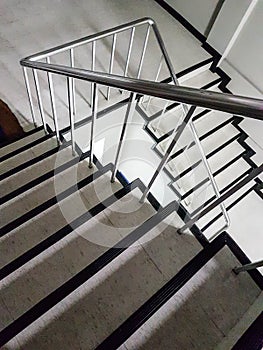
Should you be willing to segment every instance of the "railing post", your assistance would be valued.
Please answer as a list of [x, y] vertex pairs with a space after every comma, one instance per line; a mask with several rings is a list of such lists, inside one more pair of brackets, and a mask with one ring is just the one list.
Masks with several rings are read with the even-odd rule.
[[188, 228], [190, 228], [201, 218], [208, 213], [227, 199], [236, 192], [243, 187], [252, 180], [263, 172], [263, 164], [262, 164], [257, 168], [253, 169], [244, 179], [240, 181], [234, 186], [209, 205], [206, 207], [199, 213], [192, 218], [187, 222], [181, 228], [177, 230], [178, 233], [182, 233], [184, 231]]
[[[72, 88], [73, 104], [73, 111], [75, 117], [76, 115], [76, 105], [75, 88], [75, 81], [73, 78], [72, 84]], [[72, 47], [70, 50], [70, 64], [73, 69], [75, 67], [74, 58], [74, 50]]]
[[72, 77], [67, 77], [67, 84], [68, 100], [69, 110], [70, 128], [71, 135], [72, 151], [72, 155], [75, 156], [76, 154], [75, 147], [75, 143], [74, 124], [74, 120], [73, 105], [72, 86]]
[[91, 125], [90, 144], [90, 153], [89, 162], [89, 166], [91, 169], [93, 165], [92, 165], [94, 153], [94, 143], [95, 127], [97, 116], [98, 98], [98, 90], [97, 85], [95, 82], [93, 85], [92, 92], [93, 96], [92, 97], [92, 116]]
[[[113, 69], [114, 57], [115, 53], [116, 41], [117, 35], [115, 34], [114, 33], [112, 43], [111, 56], [110, 61], [109, 74], [112, 74]], [[110, 96], [110, 87], [108, 87], [107, 90], [107, 95], [106, 99], [109, 100]]]
[[47, 134], [47, 128], [46, 121], [43, 108], [42, 98], [41, 98], [39, 82], [37, 72], [35, 69], [32, 69], [33, 73], [34, 83], [35, 81], [36, 92], [38, 103], [40, 114], [43, 125], [44, 130]]
[[[91, 70], [94, 71], [95, 71], [96, 53], [96, 41], [92, 41], [92, 53]], [[94, 87], [94, 83], [91, 83], [91, 108], [92, 108], [93, 92]]]
[[175, 130], [175, 134], [166, 151], [164, 156], [159, 164], [159, 165], [151, 179], [142, 196], [139, 203], [143, 203], [145, 200], [154, 182], [166, 164], [177, 142], [191, 118], [194, 112], [196, 107], [195, 106], [191, 106], [183, 121], [179, 127]]
[[148, 26], [144, 42], [142, 53], [140, 60], [139, 66], [137, 74], [137, 79], [139, 79], [141, 74], [142, 67], [145, 55], [148, 41], [151, 27], [151, 25], [148, 25]]
[[[58, 125], [58, 121], [57, 117], [55, 101], [54, 88], [53, 84], [52, 73], [47, 72], [48, 82], [50, 97], [52, 112], [53, 117], [56, 136], [58, 144], [60, 144], [60, 138]], [[47, 57], [46, 60], [49, 65], [50, 63], [50, 57]]]
[[128, 73], [128, 68], [130, 60], [131, 52], [133, 44], [134, 37], [135, 31], [135, 27], [133, 27], [131, 31], [128, 50], [126, 61], [124, 72], [124, 77], [126, 77]]
[[122, 149], [123, 144], [129, 118], [133, 115], [135, 108], [135, 103], [136, 95], [135, 93], [131, 93], [130, 96], [126, 112], [120, 137], [119, 143], [117, 149], [115, 160], [114, 164], [111, 178], [111, 182], [114, 182], [116, 177], [116, 175], [118, 168], [120, 156]]
[[[157, 82], [160, 74], [163, 62], [163, 57], [162, 55], [158, 68], [155, 78], [155, 80], [153, 81]], [[148, 110], [151, 99], [152, 101], [152, 96], [151, 98], [150, 96], [147, 102], [147, 104], [145, 108], [146, 112]]]
[[[209, 178], [217, 198], [220, 198], [220, 192], [216, 182], [209, 164], [205, 153], [195, 127], [191, 118], [189, 125], [194, 136], [195, 142], [201, 155], [201, 157], [207, 171], [208, 175]], [[225, 218], [226, 224], [211, 237], [210, 236], [210, 240], [212, 240], [223, 231], [227, 229], [229, 227], [230, 223], [230, 219], [227, 212], [226, 208], [223, 202], [220, 205], [224, 218]], [[181, 229], [179, 233], [182, 233]]]
[[256, 269], [263, 266], [263, 260], [261, 260], [253, 263], [249, 263], [242, 266], [235, 267], [233, 270], [236, 274], [240, 274], [238, 273], [248, 271], [255, 269]]
[[36, 128], [37, 126], [35, 114], [33, 103], [31, 91], [29, 81], [26, 67], [22, 67], [25, 83], [28, 97], [29, 101], [30, 109], [33, 123]]

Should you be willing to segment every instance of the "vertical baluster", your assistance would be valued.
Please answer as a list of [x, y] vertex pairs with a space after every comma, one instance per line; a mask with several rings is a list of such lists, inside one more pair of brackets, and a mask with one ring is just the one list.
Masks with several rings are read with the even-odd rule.
[[135, 93], [131, 93], [130, 96], [126, 112], [120, 137], [119, 143], [117, 149], [114, 165], [111, 178], [111, 182], [114, 182], [116, 177], [116, 174], [118, 169], [120, 156], [121, 154], [123, 144], [129, 118], [132, 117], [133, 114], [135, 109], [135, 101], [136, 95]]
[[[203, 163], [205, 167], [209, 178], [213, 189], [216, 195], [217, 199], [221, 196], [218, 185], [217, 184], [213, 174], [209, 163], [198, 135], [196, 128], [193, 123], [192, 118], [189, 124], [191, 130], [194, 136], [195, 142], [201, 155], [201, 158]], [[226, 224], [219, 230], [210, 237], [210, 240], [214, 239], [220, 233], [228, 228], [230, 224], [230, 219], [227, 212], [224, 202], [223, 202], [219, 205], [223, 214]]]
[[[52, 112], [54, 124], [56, 135], [57, 140], [60, 145], [60, 137], [59, 132], [57, 115], [56, 111], [55, 98], [53, 82], [52, 74], [49, 72], [47, 72], [48, 82], [50, 97]], [[47, 57], [46, 60], [49, 65], [50, 63], [50, 57]]]
[[129, 43], [129, 45], [126, 61], [124, 73], [125, 78], [126, 77], [128, 73], [128, 68], [130, 60], [130, 59], [133, 43], [135, 31], [135, 27], [133, 27], [131, 31]]
[[95, 83], [93, 83], [93, 87], [92, 92], [93, 92], [92, 101], [92, 116], [91, 125], [90, 144], [90, 152], [89, 163], [89, 167], [92, 168], [92, 165], [94, 153], [94, 139], [96, 122], [97, 116], [98, 98], [98, 91], [97, 84]]
[[33, 76], [35, 84], [36, 90], [36, 92], [38, 103], [40, 114], [43, 125], [44, 130], [47, 134], [47, 126], [45, 117], [44, 113], [42, 100], [40, 92], [40, 88], [39, 83], [37, 71], [34, 68], [33, 71]]
[[174, 148], [178, 140], [183, 132], [185, 128], [188, 124], [194, 112], [196, 107], [192, 105], [188, 112], [183, 121], [175, 133], [173, 138], [168, 147], [165, 153], [154, 174], [151, 179], [142, 196], [140, 200], [140, 204], [144, 202], [152, 186], [158, 176], [163, 169], [167, 162], [170, 156], [170, 155]]
[[33, 101], [30, 86], [27, 71], [26, 67], [22, 67], [25, 83], [28, 97], [29, 101], [30, 109], [33, 123], [36, 128], [37, 126], [35, 114], [33, 103]]
[[[157, 82], [160, 74], [163, 62], [163, 57], [162, 55], [158, 68], [155, 78], [155, 80], [153, 81]], [[146, 111], [148, 110], [150, 102], [152, 99], [152, 97], [148, 97], [150, 98], [148, 99], [146, 107], [145, 106]]]
[[[75, 117], [76, 115], [76, 105], [75, 88], [75, 79], [73, 78], [72, 84], [72, 88], [73, 104], [73, 111]], [[74, 50], [72, 47], [70, 50], [70, 64], [73, 69], [75, 67], [74, 58]]]
[[[109, 74], [112, 74], [114, 59], [116, 44], [116, 39], [117, 37], [115, 33], [113, 36], [112, 44], [111, 55], [110, 61]], [[108, 87], [107, 90], [107, 100], [109, 100], [110, 94], [110, 89], [112, 88]]]
[[[93, 71], [95, 70], [96, 54], [96, 41], [93, 41], [92, 44], [92, 53], [91, 70]], [[94, 87], [94, 83], [91, 83], [91, 99], [90, 97], [91, 103], [91, 108], [92, 108], [93, 92]]]
[[137, 74], [137, 79], [139, 79], [141, 74], [142, 67], [145, 55], [148, 41], [151, 27], [149, 24], [148, 26], [144, 42], [142, 54], [140, 59], [139, 68]]
[[74, 120], [73, 105], [73, 101], [72, 90], [73, 92], [72, 86], [73, 84], [72, 79], [71, 77], [67, 77], [67, 86], [68, 100], [69, 110], [70, 128], [71, 135], [72, 149], [72, 155], [74, 156], [76, 155], [75, 148], [75, 142], [74, 125]]

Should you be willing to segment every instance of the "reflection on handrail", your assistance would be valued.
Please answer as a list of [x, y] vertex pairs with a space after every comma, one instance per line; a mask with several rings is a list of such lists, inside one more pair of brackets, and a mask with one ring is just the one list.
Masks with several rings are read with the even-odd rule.
[[73, 68], [61, 65], [49, 64], [22, 59], [20, 62], [22, 66], [33, 68], [78, 79], [97, 83], [103, 85], [117, 88], [137, 93], [170, 100], [192, 105], [221, 111], [228, 113], [244, 116], [255, 119], [263, 120], [263, 100], [247, 97], [192, 88], [187, 87], [177, 86], [138, 79], [131, 78], [110, 74], [98, 72], [77, 68]]

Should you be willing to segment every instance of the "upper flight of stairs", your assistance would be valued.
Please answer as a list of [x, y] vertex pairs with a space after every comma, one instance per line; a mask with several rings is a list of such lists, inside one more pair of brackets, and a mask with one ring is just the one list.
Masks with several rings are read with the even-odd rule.
[[[213, 349], [221, 344], [244, 315], [262, 296], [262, 279], [257, 271], [236, 275], [232, 272], [233, 266], [246, 263], [247, 259], [227, 233], [223, 233], [211, 243], [203, 242], [203, 246], [192, 234], [178, 235], [176, 229], [179, 210], [175, 201], [162, 208], [151, 195], [143, 205], [137, 203], [145, 187], [139, 178], [128, 184], [120, 172], [115, 183], [110, 182], [111, 163], [103, 166], [97, 159], [92, 170], [88, 166], [89, 152], [72, 157], [70, 142], [63, 140], [59, 147], [52, 133], [46, 136], [40, 128], [23, 139], [1, 149], [2, 162], [1, 179], [0, 300], [0, 345], [5, 349], [79, 349], [178, 349]], [[239, 338], [244, 330], [233, 335], [231, 347]], [[260, 314], [258, 307], [254, 313], [254, 319]], [[245, 330], [251, 323], [245, 321]]]
[[[249, 146], [249, 137], [242, 128], [242, 117], [232, 115], [217, 111], [211, 111], [198, 107], [194, 114], [193, 121], [213, 174], [221, 193], [223, 193], [243, 178], [260, 163], [256, 164], [252, 159], [256, 153], [253, 148]], [[208, 204], [216, 198], [205, 168], [202, 164], [201, 156], [195, 144], [191, 131], [186, 130], [179, 143], [174, 150], [164, 170], [171, 180], [170, 187], [190, 215], [195, 215], [203, 206]], [[175, 121], [183, 117], [183, 111], [180, 105], [173, 103], [165, 107], [165, 103], [152, 98], [149, 103], [146, 99], [136, 108], [146, 122], [144, 129], [153, 139], [153, 150], [161, 159], [171, 139]], [[226, 87], [230, 79], [220, 68], [214, 72], [213, 63], [206, 60], [190, 68], [190, 76], [184, 75], [184, 72], [178, 74], [180, 83], [185, 86], [207, 89], [215, 91], [232, 93]], [[220, 211], [217, 208], [196, 224], [205, 233], [208, 238], [212, 235], [218, 225], [217, 221], [221, 216]], [[229, 199], [226, 204], [230, 209], [252, 191], [260, 195], [263, 186], [261, 180], [258, 178], [238, 193], [238, 197]], [[211, 225], [214, 221], [216, 225]]]

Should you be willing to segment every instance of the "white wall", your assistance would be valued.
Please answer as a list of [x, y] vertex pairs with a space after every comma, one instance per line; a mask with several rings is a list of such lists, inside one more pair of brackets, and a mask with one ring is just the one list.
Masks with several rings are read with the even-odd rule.
[[263, 23], [263, 1], [259, 0], [254, 9], [242, 31], [238, 37], [233, 47], [227, 56], [227, 60], [244, 76], [256, 87], [263, 93]]
[[209, 44], [222, 54], [223, 54], [230, 40], [238, 26], [248, 7], [251, 1], [252, 0], [226, 0], [223, 5], [217, 18], [210, 32], [207, 40]]
[[186, 19], [198, 30], [203, 34], [204, 34], [209, 22], [219, 0], [166, 0], [166, 2], [182, 15]]

